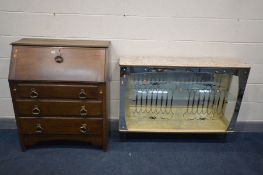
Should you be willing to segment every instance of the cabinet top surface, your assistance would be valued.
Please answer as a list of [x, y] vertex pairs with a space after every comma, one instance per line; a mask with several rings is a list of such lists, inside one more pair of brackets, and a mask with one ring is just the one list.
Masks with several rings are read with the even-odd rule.
[[246, 64], [242, 63], [235, 59], [221, 58], [192, 58], [186, 57], [188, 58], [182, 57], [152, 57], [134, 56], [130, 56], [132, 57], [124, 56], [126, 57], [121, 57], [119, 63], [120, 66], [140, 66], [161, 67], [207, 67], [228, 68], [250, 68], [250, 66]]
[[99, 40], [101, 41], [95, 40], [75, 40], [57, 39], [48, 39], [30, 38], [24, 38], [12, 43], [11, 44], [11, 45], [16, 46], [38, 46], [63, 47], [92, 47], [105, 48], [109, 47], [110, 43], [110, 41], [105, 41]]

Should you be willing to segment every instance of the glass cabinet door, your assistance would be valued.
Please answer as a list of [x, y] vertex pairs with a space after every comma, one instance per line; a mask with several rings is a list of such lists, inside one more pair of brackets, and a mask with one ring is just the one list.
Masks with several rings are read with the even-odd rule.
[[147, 72], [145, 73], [132, 73], [127, 76], [127, 84], [125, 87], [125, 97], [124, 106], [126, 127], [128, 131], [140, 131], [163, 132], [205, 132], [209, 131], [218, 132], [225, 132], [228, 128], [234, 112], [237, 100], [239, 85], [239, 81], [238, 76], [228, 74], [196, 72]]

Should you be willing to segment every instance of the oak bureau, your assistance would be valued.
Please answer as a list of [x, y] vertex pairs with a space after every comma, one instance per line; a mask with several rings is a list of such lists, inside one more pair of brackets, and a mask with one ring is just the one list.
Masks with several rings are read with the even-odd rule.
[[9, 78], [9, 83], [21, 146], [23, 152], [29, 146], [42, 141], [63, 140], [84, 141], [103, 149], [106, 150], [107, 146], [108, 128], [107, 110], [108, 86], [108, 56], [110, 41], [104, 41], [69, 40], [47, 39], [33, 39], [25, 38], [11, 44], [12, 48]]

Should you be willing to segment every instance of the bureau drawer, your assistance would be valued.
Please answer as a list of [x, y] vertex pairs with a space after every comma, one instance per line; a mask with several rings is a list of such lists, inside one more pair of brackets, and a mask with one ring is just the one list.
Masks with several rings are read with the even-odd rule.
[[94, 82], [105, 82], [105, 66], [106, 52], [105, 48], [89, 48], [67, 47], [52, 47], [30, 46], [13, 46], [12, 58], [13, 64], [11, 64], [11, 73], [9, 78], [15, 80], [25, 80], [32, 81], [36, 80], [59, 81], [71, 81]]
[[99, 86], [101, 85], [71, 85], [55, 84], [57, 85], [51, 84], [18, 84], [16, 87], [17, 90], [16, 97], [21, 98], [29, 98], [33, 99], [44, 98], [50, 98], [71, 99], [102, 99], [103, 95], [102, 97], [103, 92], [102, 87]]
[[17, 108], [17, 113], [22, 116], [34, 116], [38, 117], [45, 116], [80, 116], [84, 117], [93, 116], [101, 116], [103, 113], [102, 105], [103, 105], [101, 101], [78, 101], [70, 100], [72, 101], [66, 100], [61, 101], [49, 100], [36, 100], [38, 101], [30, 100], [16, 100]]
[[102, 134], [103, 124], [103, 120], [101, 119], [73, 119], [65, 118], [61, 119], [53, 118], [43, 118], [39, 119], [35, 118], [20, 118], [20, 127], [22, 134], [93, 134], [100, 135]]

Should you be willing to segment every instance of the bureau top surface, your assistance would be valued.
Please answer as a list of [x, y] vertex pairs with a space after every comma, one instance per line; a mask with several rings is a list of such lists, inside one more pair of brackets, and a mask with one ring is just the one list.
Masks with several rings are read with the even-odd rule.
[[101, 41], [95, 40], [74, 40], [56, 39], [48, 39], [30, 38], [24, 38], [12, 43], [11, 44], [11, 45], [15, 46], [38, 46], [57, 47], [88, 47], [101, 48], [105, 48], [109, 47], [110, 43], [110, 41], [105, 41], [99, 40]]
[[205, 67], [226, 68], [250, 68], [250, 66], [246, 64], [242, 63], [237, 60], [233, 59], [221, 58], [192, 58], [186, 57], [188, 58], [180, 57], [153, 57], [133, 56], [124, 56], [126, 57], [121, 57], [119, 62], [120, 66], [140, 66], [161, 67]]

